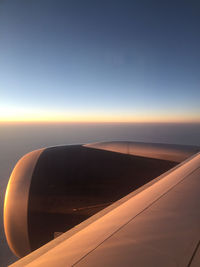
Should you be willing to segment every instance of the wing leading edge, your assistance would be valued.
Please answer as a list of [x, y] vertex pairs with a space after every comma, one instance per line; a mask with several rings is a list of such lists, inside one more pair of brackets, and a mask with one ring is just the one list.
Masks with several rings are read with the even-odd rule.
[[197, 266], [198, 259], [200, 252], [198, 247], [200, 238], [200, 204], [199, 200], [200, 180], [200, 152], [193, 156], [158, 178], [114, 204], [105, 211], [103, 211], [76, 228], [61, 236], [12, 265], [13, 266], [114, 266], [193, 266]]

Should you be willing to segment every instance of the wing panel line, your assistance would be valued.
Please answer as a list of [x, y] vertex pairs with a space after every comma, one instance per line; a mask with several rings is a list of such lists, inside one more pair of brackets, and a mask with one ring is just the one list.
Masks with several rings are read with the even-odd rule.
[[187, 267], [190, 267], [197, 252], [200, 246], [200, 239], [199, 242], [198, 242], [194, 251], [188, 264]]

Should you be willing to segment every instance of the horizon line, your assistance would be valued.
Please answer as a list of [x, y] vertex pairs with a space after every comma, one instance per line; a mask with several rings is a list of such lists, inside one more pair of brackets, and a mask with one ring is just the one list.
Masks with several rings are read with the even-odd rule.
[[198, 124], [200, 123], [200, 120], [168, 120], [170, 121], [165, 120], [161, 121], [155, 120], [150, 120], [142, 121], [144, 120], [138, 121], [135, 120], [131, 121], [126, 120], [122, 121], [98, 121], [100, 120], [95, 121], [87, 120], [83, 121], [73, 120], [75, 121], [59, 120], [12, 120], [4, 121], [6, 120], [0, 120], [0, 124], [77, 124], [102, 124], [151, 124], [155, 123], [160, 124]]

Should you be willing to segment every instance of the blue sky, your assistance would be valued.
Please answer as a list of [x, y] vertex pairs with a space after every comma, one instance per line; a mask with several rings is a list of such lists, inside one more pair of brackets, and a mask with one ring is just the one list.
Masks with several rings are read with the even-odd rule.
[[200, 15], [200, 1], [108, 1], [40, 0], [1, 1], [0, 10], [0, 121], [32, 120], [77, 121], [200, 121]]

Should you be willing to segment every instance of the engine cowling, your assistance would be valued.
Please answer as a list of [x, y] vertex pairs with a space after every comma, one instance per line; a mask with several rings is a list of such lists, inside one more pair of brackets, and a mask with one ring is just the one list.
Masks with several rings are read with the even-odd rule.
[[70, 146], [60, 146], [37, 150], [29, 153], [20, 159], [16, 165], [11, 175], [7, 188], [4, 206], [4, 224], [7, 241], [11, 249], [17, 256], [22, 257], [51, 240], [57, 235], [66, 231], [73, 227], [115, 201], [131, 192], [135, 189], [176, 165], [176, 163], [164, 160], [147, 158], [101, 150], [80, 145], [72, 145]]

